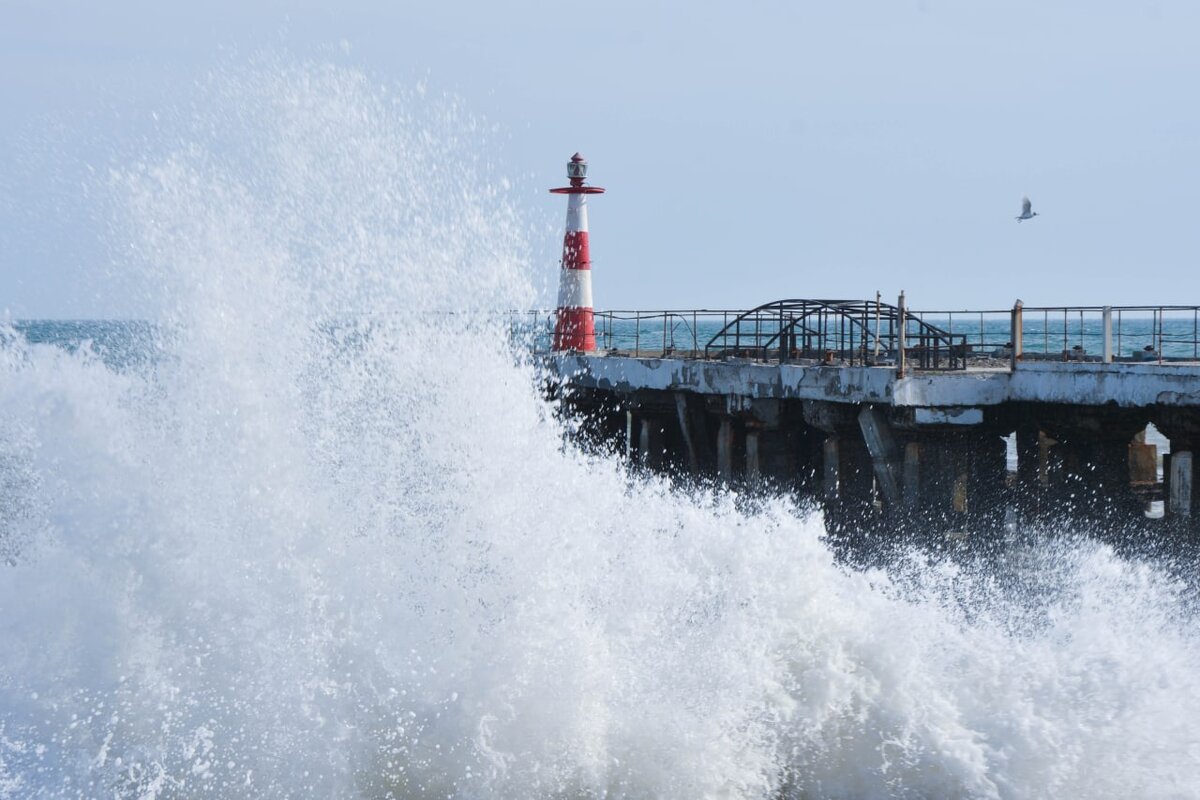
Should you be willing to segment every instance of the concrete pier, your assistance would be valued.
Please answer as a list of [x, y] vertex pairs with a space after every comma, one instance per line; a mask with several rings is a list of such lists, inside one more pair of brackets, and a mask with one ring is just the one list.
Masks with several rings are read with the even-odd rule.
[[1195, 494], [1193, 476], [1193, 452], [1179, 452], [1171, 454], [1170, 467], [1169, 490], [1167, 507], [1173, 517], [1188, 521], [1193, 515], [1193, 502]]
[[[567, 403], [600, 437], [625, 429], [629, 458], [647, 468], [703, 476], [750, 490], [783, 490], [822, 508], [830, 531], [907, 531], [936, 536], [987, 538], [1001, 535], [1007, 519], [1053, 526], [1066, 522], [1081, 530], [1115, 536], [1136, 526], [1157, 526], [1165, 535], [1196, 537], [1200, 518], [1200, 487], [1194, 476], [1194, 455], [1200, 448], [1200, 363], [1115, 363], [1107, 351], [1105, 360], [1020, 361], [948, 371], [921, 370], [911, 357], [903, 375], [896, 365], [802, 363], [782, 348], [777, 362], [731, 357], [672, 356], [639, 358], [618, 354], [554, 354], [545, 364], [568, 388]], [[1144, 430], [1152, 422], [1171, 442], [1161, 482], [1157, 478], [1156, 449], [1144, 441]], [[1147, 519], [1147, 507], [1161, 497], [1166, 509], [1161, 519]], [[1015, 438], [1015, 470], [1008, 465], [1006, 437]]]

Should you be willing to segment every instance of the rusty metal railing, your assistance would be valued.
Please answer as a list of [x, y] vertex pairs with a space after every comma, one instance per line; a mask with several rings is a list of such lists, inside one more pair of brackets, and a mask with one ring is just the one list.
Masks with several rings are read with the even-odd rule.
[[910, 312], [953, 333], [965, 335], [973, 358], [999, 357], [1010, 358], [1015, 350], [1019, 360], [1057, 360], [1091, 362], [1160, 362], [1200, 360], [1200, 306], [1186, 305], [1154, 306], [1025, 306], [1008, 310], [916, 311]]
[[[667, 356], [701, 358], [704, 343], [742, 311], [699, 309], [683, 310], [607, 310], [593, 312], [597, 348], [602, 351], [638, 357], [656, 357]], [[555, 310], [536, 310], [510, 313], [514, 331], [520, 328], [520, 335], [526, 337], [536, 352], [549, 352], [555, 321]]]
[[637, 357], [645, 355], [674, 355], [678, 357], [703, 357], [701, 352], [705, 339], [738, 312], [724, 310], [694, 309], [693, 310], [611, 311], [595, 312], [597, 346], [605, 349], [628, 353]]
[[[1090, 362], [1159, 362], [1200, 361], [1200, 305], [1116, 306], [1018, 306], [1011, 309], [965, 310], [905, 310], [900, 328], [901, 308], [873, 300], [785, 300], [746, 310], [689, 309], [596, 311], [594, 315], [597, 349], [630, 356], [718, 359], [740, 358], [755, 361], [895, 366], [929, 370], [1014, 366], [1018, 361], [1056, 360]], [[555, 311], [540, 310], [509, 315], [535, 352], [549, 352]]]

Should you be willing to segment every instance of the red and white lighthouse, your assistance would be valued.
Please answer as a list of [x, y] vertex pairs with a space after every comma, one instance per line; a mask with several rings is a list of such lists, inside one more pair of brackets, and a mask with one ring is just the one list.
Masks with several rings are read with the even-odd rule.
[[591, 267], [588, 236], [587, 195], [604, 193], [604, 188], [584, 186], [587, 170], [587, 161], [577, 152], [567, 165], [570, 186], [552, 189], [551, 193], [568, 195], [568, 208], [561, 265], [558, 303], [552, 347], [554, 351], [592, 351], [596, 350], [591, 282]]

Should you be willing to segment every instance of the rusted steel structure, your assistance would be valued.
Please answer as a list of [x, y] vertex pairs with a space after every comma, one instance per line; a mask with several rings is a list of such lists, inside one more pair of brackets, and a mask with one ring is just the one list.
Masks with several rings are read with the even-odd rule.
[[1200, 533], [1200, 487], [1193, 477], [1193, 454], [1200, 450], [1200, 306], [1031, 308], [1019, 303], [1002, 312], [928, 312], [909, 310], [903, 296], [895, 306], [875, 301], [784, 300], [743, 311], [596, 312], [599, 351], [543, 354], [565, 408], [583, 418], [581, 429], [589, 440], [625, 453], [633, 464], [678, 476], [791, 493], [823, 509], [829, 530], [849, 536], [882, 536], [897, 531], [989, 541], [1019, 523], [1071, 521], [1076, 528], [1128, 537], [1131, 531], [1157, 530], [1186, 541]]
[[780, 362], [817, 358], [825, 363], [876, 364], [903, 349], [915, 367], [932, 370], [965, 368], [967, 348], [964, 334], [955, 335], [917, 317], [903, 314], [901, 307], [870, 301], [790, 299], [768, 303], [737, 315], [708, 340], [704, 348], [705, 358], [750, 357], [766, 360], [776, 356]]

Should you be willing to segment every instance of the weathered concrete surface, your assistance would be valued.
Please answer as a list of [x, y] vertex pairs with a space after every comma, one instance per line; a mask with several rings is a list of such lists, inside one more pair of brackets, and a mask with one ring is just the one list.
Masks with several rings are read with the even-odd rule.
[[956, 406], [954, 407], [915, 407], [913, 419], [916, 425], [976, 425], [983, 423], [984, 417], [982, 409], [978, 407], [968, 407]]
[[1084, 404], [1113, 404], [1126, 408], [1152, 406], [1200, 407], [1200, 364], [1118, 364], [1051, 362], [1030, 362], [1021, 364], [1009, 377], [1009, 399], [1036, 402]]
[[[735, 395], [756, 399], [791, 399], [857, 403], [882, 403], [897, 407], [975, 409], [1010, 402], [1061, 403], [1079, 405], [1115, 405], [1121, 407], [1200, 407], [1200, 364], [1114, 364], [1066, 362], [1021, 362], [1015, 371], [994, 368], [938, 373], [916, 373], [897, 380], [893, 367], [808, 366], [737, 361], [716, 361], [567, 354], [550, 357], [549, 365], [578, 385], [620, 392], [640, 390], [684, 391], [713, 395]], [[946, 418], [943, 424], [961, 424], [977, 416], [969, 413], [960, 420]]]
[[845, 402], [890, 402], [894, 371], [889, 369], [854, 367], [809, 367], [785, 364], [777, 365], [730, 360], [722, 362], [663, 358], [639, 358], [593, 355], [568, 354], [549, 357], [549, 363], [573, 382], [592, 388], [625, 392], [641, 389], [672, 391], [678, 390], [717, 395], [736, 395], [758, 399], [792, 399], [841, 400]]

